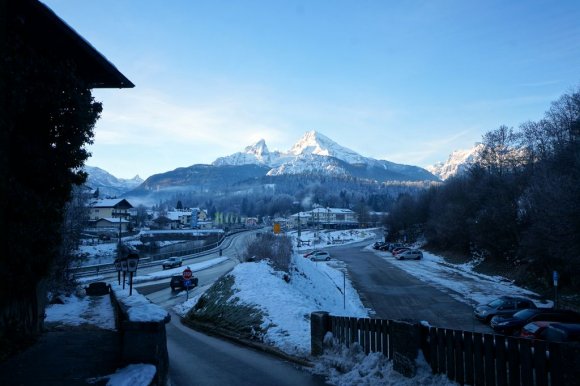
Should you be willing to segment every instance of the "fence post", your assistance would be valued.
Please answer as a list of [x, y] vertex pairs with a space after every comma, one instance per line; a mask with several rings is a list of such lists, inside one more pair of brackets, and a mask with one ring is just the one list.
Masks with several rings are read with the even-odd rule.
[[406, 377], [413, 377], [416, 373], [416, 360], [418, 356], [418, 352], [420, 348], [420, 328], [418, 324], [401, 321], [392, 321], [390, 325], [390, 336], [393, 341], [393, 348], [394, 352], [393, 359], [393, 369]]
[[317, 311], [311, 313], [311, 354], [314, 356], [318, 356], [322, 355], [324, 350], [323, 346], [324, 338], [325, 334], [330, 330], [330, 320], [329, 313], [325, 311]]

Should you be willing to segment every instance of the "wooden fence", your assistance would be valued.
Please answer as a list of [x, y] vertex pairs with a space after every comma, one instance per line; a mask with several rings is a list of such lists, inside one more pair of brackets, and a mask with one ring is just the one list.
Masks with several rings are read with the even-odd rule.
[[393, 340], [390, 334], [390, 320], [362, 318], [330, 316], [330, 330], [335, 338], [342, 344], [344, 344], [348, 347], [355, 343], [359, 344], [367, 354], [370, 352], [382, 352], [385, 357], [392, 359], [394, 355], [393, 344]]
[[[446, 374], [448, 378], [460, 384], [489, 386], [516, 385], [554, 386], [580, 384], [576, 367], [580, 363], [579, 346], [489, 334], [416, 325], [419, 330], [421, 350], [434, 373]], [[365, 352], [382, 352], [388, 359], [393, 359], [395, 354], [393, 321], [387, 320], [330, 316], [329, 329], [340, 343], [350, 346], [355, 343], [361, 345]]]

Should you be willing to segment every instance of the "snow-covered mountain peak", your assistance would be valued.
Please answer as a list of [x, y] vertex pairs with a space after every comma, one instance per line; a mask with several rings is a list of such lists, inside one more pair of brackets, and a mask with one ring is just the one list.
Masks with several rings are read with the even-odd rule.
[[471, 149], [463, 150], [456, 150], [451, 153], [446, 162], [440, 162], [434, 165], [426, 167], [427, 170], [442, 180], [445, 180], [455, 175], [463, 173], [469, 169], [469, 167], [478, 161], [479, 153], [483, 145], [480, 143], [476, 143]]
[[273, 162], [273, 158], [277, 157], [276, 151], [274, 154], [270, 153], [264, 139], [260, 139], [259, 141], [249, 146], [245, 147], [244, 151], [235, 153], [234, 154], [216, 159], [212, 164], [216, 166], [232, 165], [237, 166], [250, 164], [269, 165]]
[[353, 151], [338, 144], [324, 135], [316, 131], [310, 131], [305, 133], [303, 137], [297, 142], [296, 142], [288, 152], [291, 156], [306, 155], [317, 155], [334, 157], [349, 163], [368, 163], [370, 160]]
[[98, 189], [103, 196], [103, 197], [110, 196], [114, 197], [119, 196], [143, 183], [145, 181], [137, 175], [131, 179], [117, 178], [101, 168], [85, 165], [83, 170], [88, 174], [87, 185], [94, 189]]
[[299, 141], [295, 143], [289, 151], [290, 154], [295, 155], [300, 155], [311, 154], [329, 156], [329, 152], [328, 148], [339, 145], [327, 137], [315, 131], [310, 131], [305, 133], [303, 137]]
[[423, 169], [406, 165], [399, 165], [391, 162], [365, 157], [335, 142], [326, 136], [316, 131], [308, 131], [286, 152], [274, 151], [270, 153], [263, 139], [241, 151], [228, 156], [218, 158], [211, 165], [216, 166], [231, 166], [254, 165], [266, 166], [270, 168], [268, 175], [307, 174], [323, 174], [337, 176], [355, 175], [367, 179], [384, 180], [389, 179], [393, 180], [418, 179], [434, 180], [434, 176]]
[[260, 139], [259, 141], [252, 145], [246, 147], [244, 151], [245, 153], [249, 154], [253, 154], [257, 156], [258, 157], [262, 157], [266, 155], [269, 155], [269, 151], [264, 139]]

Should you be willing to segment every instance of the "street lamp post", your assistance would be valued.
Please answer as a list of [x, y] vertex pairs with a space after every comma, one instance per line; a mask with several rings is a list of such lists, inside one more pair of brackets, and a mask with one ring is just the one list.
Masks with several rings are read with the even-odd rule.
[[129, 293], [130, 297], [132, 294], [133, 278], [133, 274], [136, 272], [138, 264], [139, 259], [139, 255], [135, 253], [130, 253], [126, 259], [127, 263], [127, 269], [130, 274], [130, 278], [129, 287], [130, 288]]
[[123, 287], [121, 288], [125, 289], [126, 275], [128, 268], [127, 262], [127, 258], [126, 257], [122, 257], [124, 258], [121, 258], [121, 267], [123, 274]]
[[118, 274], [118, 285], [122, 284], [121, 283], [121, 273], [122, 269], [121, 260], [119, 257], [115, 260], [114, 265], [115, 263], [115, 268]]

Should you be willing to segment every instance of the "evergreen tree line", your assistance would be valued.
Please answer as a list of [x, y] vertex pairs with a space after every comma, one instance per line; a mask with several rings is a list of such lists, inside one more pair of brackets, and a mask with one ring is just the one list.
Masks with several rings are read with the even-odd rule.
[[505, 262], [518, 266], [524, 266], [525, 279], [548, 286], [552, 285], [552, 271], [557, 270], [560, 274], [560, 283], [578, 289], [580, 283], [580, 90], [574, 90], [553, 101], [541, 120], [524, 122], [518, 129], [503, 126], [484, 134], [477, 161], [465, 174], [456, 176], [415, 196], [405, 194], [398, 197], [391, 210], [388, 220], [389, 236], [394, 237], [424, 235], [429, 247], [450, 252], [481, 257], [493, 262]]
[[365, 218], [369, 218], [368, 211], [379, 212], [388, 212], [398, 196], [404, 193], [414, 195], [430, 186], [436, 184], [430, 181], [413, 182], [403, 181], [391, 181], [387, 183], [383, 183], [350, 177], [331, 177], [319, 175], [286, 175], [284, 176], [268, 176], [253, 182], [250, 187], [247, 182], [240, 184], [244, 187], [236, 186], [230, 186], [227, 192], [202, 193], [193, 191], [177, 193], [166, 199], [160, 201], [156, 207], [170, 209], [174, 207], [178, 201], [184, 207], [197, 207], [207, 210], [210, 218], [215, 218], [216, 213], [229, 213], [233, 215], [252, 217], [269, 217], [288, 216], [301, 211], [310, 210], [318, 206], [350, 209], [360, 214]]

